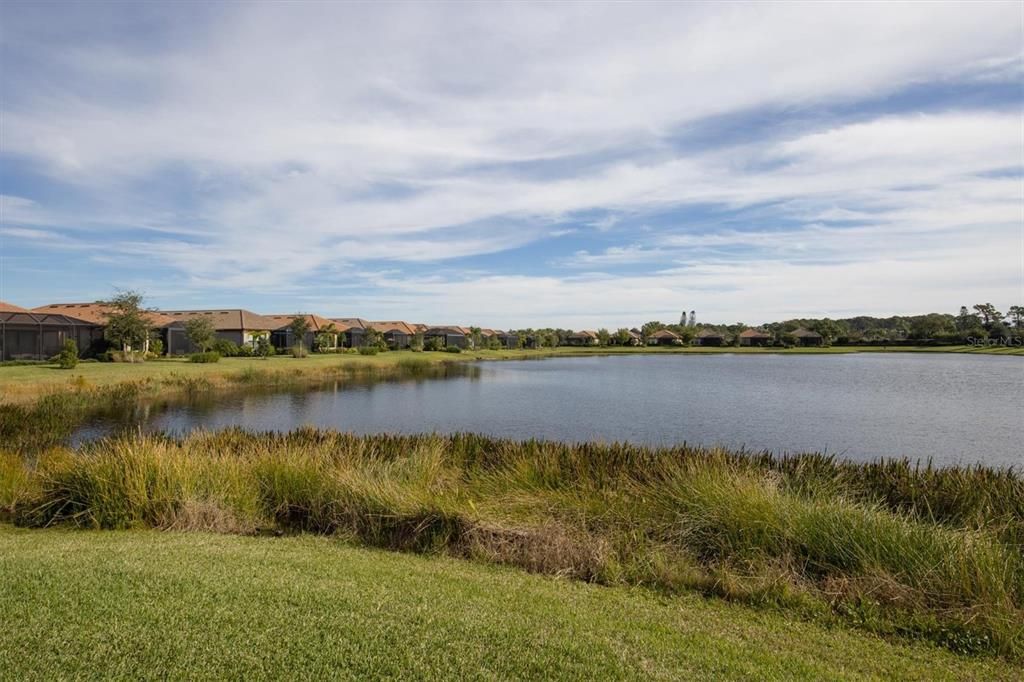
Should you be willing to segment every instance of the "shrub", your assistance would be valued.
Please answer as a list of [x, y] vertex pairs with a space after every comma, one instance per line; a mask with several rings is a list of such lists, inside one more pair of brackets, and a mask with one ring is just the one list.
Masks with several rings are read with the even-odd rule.
[[130, 363], [143, 362], [145, 358], [143, 353], [139, 352], [115, 350], [107, 350], [100, 358], [101, 361], [120, 363]]
[[238, 357], [254, 357], [254, 349], [248, 344], [244, 345], [238, 346], [238, 351], [236, 355]]
[[307, 357], [308, 353], [306, 349], [302, 345], [298, 344], [291, 347], [290, 352], [293, 358], [303, 358]]
[[218, 363], [222, 356], [216, 351], [208, 351], [206, 352], [190, 354], [189, 358], [190, 362], [197, 363]]
[[212, 350], [219, 354], [222, 357], [233, 357], [239, 355], [239, 346], [227, 339], [216, 339], [212, 345]]
[[78, 363], [78, 350], [76, 342], [72, 339], [66, 339], [57, 360], [58, 364], [61, 369], [74, 369]]
[[436, 337], [432, 337], [424, 342], [424, 349], [428, 351], [440, 351], [444, 348], [442, 344], [441, 339]]
[[264, 335], [265, 336], [259, 336], [255, 341], [255, 353], [257, 356], [265, 359], [276, 354], [276, 350], [270, 341], [268, 337]]
[[453, 353], [461, 353], [462, 349], [460, 347], [456, 346], [448, 346], [444, 348], [444, 352]]
[[162, 340], [158, 338], [151, 338], [149, 344], [149, 353], [154, 356], [162, 356], [164, 353], [164, 345]]
[[358, 354], [363, 355], [369, 356], [378, 354], [379, 350], [377, 346], [363, 346], [358, 348]]

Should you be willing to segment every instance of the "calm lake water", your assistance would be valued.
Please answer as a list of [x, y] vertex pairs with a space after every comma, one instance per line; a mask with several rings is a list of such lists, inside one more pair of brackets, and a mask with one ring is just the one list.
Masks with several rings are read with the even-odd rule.
[[[307, 424], [356, 432], [438, 432], [471, 431], [512, 438], [624, 441], [661, 445], [685, 442], [781, 452], [825, 451], [858, 460], [888, 457], [932, 458], [936, 464], [983, 462], [992, 465], [1024, 465], [1024, 363], [1020, 358], [942, 354], [853, 354], [845, 355], [696, 355], [563, 358], [520, 362], [490, 362], [452, 372], [447, 378], [353, 386], [338, 385], [301, 392], [230, 395], [144, 409], [133, 418], [146, 429], [178, 433], [235, 426], [256, 430], [288, 430]], [[94, 436], [110, 427], [99, 424], [81, 431], [79, 439]]]

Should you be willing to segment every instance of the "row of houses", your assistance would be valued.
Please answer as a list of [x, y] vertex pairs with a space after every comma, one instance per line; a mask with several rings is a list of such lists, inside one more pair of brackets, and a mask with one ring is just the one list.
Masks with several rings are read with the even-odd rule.
[[[476, 335], [467, 327], [450, 325], [434, 326], [396, 321], [371, 321], [360, 318], [328, 318], [313, 314], [260, 314], [241, 309], [149, 311], [145, 314], [154, 338], [160, 338], [167, 355], [181, 355], [197, 351], [186, 335], [186, 322], [197, 318], [208, 319], [217, 337], [239, 346], [255, 346], [258, 339], [266, 337], [278, 349], [289, 348], [299, 342], [291, 328], [295, 317], [305, 317], [308, 329], [302, 342], [307, 348], [312, 348], [318, 336], [327, 339], [327, 348], [358, 347], [365, 345], [372, 329], [379, 334], [388, 346], [395, 349], [408, 348], [419, 334], [427, 344], [442, 348], [455, 347], [466, 349], [473, 347]], [[59, 303], [28, 309], [0, 301], [0, 360], [45, 359], [59, 353], [66, 339], [73, 339], [83, 353], [103, 342], [103, 332], [113, 308], [105, 303]], [[518, 336], [510, 332], [481, 328], [478, 337], [489, 345], [497, 344], [506, 348], [518, 347]]]
[[[371, 321], [360, 318], [328, 318], [313, 314], [260, 314], [241, 309], [149, 311], [145, 314], [155, 337], [160, 339], [167, 355], [181, 355], [198, 351], [187, 337], [185, 326], [189, 320], [200, 318], [210, 321], [217, 337], [237, 345], [254, 347], [260, 338], [267, 338], [276, 348], [285, 349], [298, 344], [291, 326], [295, 317], [305, 317], [307, 332], [301, 342], [312, 349], [318, 336], [327, 340], [327, 349], [366, 346], [369, 335], [379, 334], [388, 347], [396, 349], [408, 348], [419, 335], [428, 347], [470, 349], [479, 341], [489, 346], [512, 348], [535, 343], [536, 339], [524, 338], [511, 331], [480, 329], [476, 334], [467, 327], [451, 325], [434, 326], [396, 321]], [[106, 303], [59, 303], [27, 309], [0, 301], [0, 360], [45, 359], [58, 353], [67, 339], [73, 339], [84, 354], [105, 344], [103, 330], [113, 309]], [[684, 345], [683, 337], [667, 328], [645, 336], [633, 328], [625, 339], [614, 337], [612, 343], [630, 345]], [[760, 330], [748, 329], [737, 335], [740, 346], [765, 346], [774, 343], [773, 335]], [[597, 331], [583, 330], [569, 335], [564, 341], [571, 346], [597, 346], [601, 342]], [[728, 340], [724, 335], [706, 327], [692, 340], [698, 346], [725, 346]], [[799, 329], [791, 333], [798, 345], [822, 345], [823, 338], [813, 331]]]

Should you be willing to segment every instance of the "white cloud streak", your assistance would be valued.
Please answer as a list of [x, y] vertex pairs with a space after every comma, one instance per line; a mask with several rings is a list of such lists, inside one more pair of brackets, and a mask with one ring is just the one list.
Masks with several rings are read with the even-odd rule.
[[[375, 280], [364, 304], [399, 306], [402, 295], [432, 291], [455, 317], [486, 312], [485, 300], [502, 301], [502, 319], [513, 322], [586, 309], [591, 323], [606, 306], [671, 311], [678, 300], [702, 297], [724, 315], [780, 308], [736, 283], [759, 287], [805, 312], [822, 309], [821, 291], [838, 307], [865, 310], [879, 300], [873, 287], [814, 287], [806, 283], [864, 277], [900, 293], [900, 308], [943, 302], [967, 254], [1007, 299], [1021, 273], [1021, 184], [1019, 176], [990, 177], [991, 170], [1021, 169], [1024, 152], [1020, 111], [973, 109], [863, 116], [742, 144], [713, 144], [699, 152], [678, 151], [671, 139], [692, 123], [764, 109], [849, 105], [929, 82], [1011, 82], [1021, 76], [1020, 5], [994, 2], [886, 5], [752, 4], [506, 4], [502, 5], [269, 3], [230, 5], [159, 41], [88, 40], [40, 18], [10, 16], [3, 46], [45, 67], [5, 85], [0, 152], [95, 200], [82, 207], [5, 196], [3, 221], [9, 241], [35, 239], [31, 231], [57, 226], [99, 243], [110, 230], [144, 228], [161, 236], [103, 245], [103, 254], [171, 266], [191, 286], [251, 291], [290, 285], [316, 272], [351, 279], [370, 261], [433, 262], [497, 253], [578, 228], [614, 236], [627, 216], [709, 203], [734, 210], [772, 203], [772, 216], [794, 224], [782, 230], [680, 224], [671, 233], [631, 234], [606, 250], [553, 261], [552, 277], [483, 275], [480, 284], [452, 295], [450, 282]], [[581, 279], [578, 272], [632, 264], [651, 268], [650, 274]], [[608, 212], [570, 227], [551, 225], [579, 211]], [[569, 164], [553, 176], [535, 171], [544, 164]], [[766, 286], [757, 273], [769, 266], [774, 275]], [[854, 227], [831, 224], [844, 216], [858, 222]], [[172, 13], [171, 21], [186, 26], [190, 17]], [[902, 287], [913, 271], [915, 295]]]

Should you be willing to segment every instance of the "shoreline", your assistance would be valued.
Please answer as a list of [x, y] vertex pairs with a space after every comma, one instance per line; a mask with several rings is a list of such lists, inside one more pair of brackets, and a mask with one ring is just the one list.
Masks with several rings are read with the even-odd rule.
[[598, 348], [562, 347], [550, 349], [487, 350], [454, 353], [400, 350], [383, 352], [372, 356], [343, 353], [310, 355], [302, 359], [280, 356], [269, 358], [223, 358], [217, 363], [191, 363], [185, 358], [162, 358], [139, 363], [117, 363], [81, 362], [72, 370], [62, 370], [51, 364], [14, 365], [0, 366], [0, 403], [23, 404], [62, 390], [80, 390], [120, 384], [145, 384], [148, 391], [165, 389], [176, 390], [191, 383], [205, 382], [210, 386], [240, 384], [257, 385], [264, 379], [270, 386], [285, 380], [295, 381], [337, 373], [388, 371], [404, 363], [419, 366], [439, 366], [454, 363], [525, 360], [564, 357], [608, 357], [628, 355], [839, 355], [863, 353], [943, 353], [994, 356], [1024, 357], [1024, 348], [1011, 347], [935, 346], [880, 347], [870, 346], [838, 346], [793, 348], [759, 347], [650, 347], [637, 348], [605, 347]]

